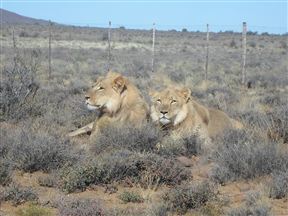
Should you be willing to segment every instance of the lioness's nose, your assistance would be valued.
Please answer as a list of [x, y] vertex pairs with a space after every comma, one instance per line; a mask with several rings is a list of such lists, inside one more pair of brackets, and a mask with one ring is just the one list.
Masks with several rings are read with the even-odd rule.
[[164, 115], [168, 113], [167, 111], [160, 111], [162, 115], [163, 114]]
[[86, 100], [90, 99], [90, 97], [86, 95], [85, 94], [85, 98]]

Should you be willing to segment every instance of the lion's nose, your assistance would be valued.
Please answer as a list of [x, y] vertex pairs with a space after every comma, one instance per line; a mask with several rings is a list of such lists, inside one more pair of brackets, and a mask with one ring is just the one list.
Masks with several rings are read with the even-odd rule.
[[162, 115], [163, 114], [164, 115], [168, 113], [167, 111], [160, 111]]
[[86, 100], [90, 99], [90, 97], [86, 95], [85, 94], [85, 98]]

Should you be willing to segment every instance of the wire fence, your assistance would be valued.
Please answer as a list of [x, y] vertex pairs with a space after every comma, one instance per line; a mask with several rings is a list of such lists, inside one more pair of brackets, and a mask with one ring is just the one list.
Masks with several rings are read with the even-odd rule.
[[[48, 49], [48, 72], [50, 77], [55, 69], [58, 58], [62, 58], [60, 53], [62, 49], [69, 49], [74, 51], [67, 58], [72, 62], [77, 70], [82, 73], [81, 68], [77, 62], [81, 56], [92, 55], [96, 62], [90, 65], [90, 71], [92, 67], [107, 71], [107, 70], [114, 69], [125, 72], [136, 77], [145, 77], [154, 72], [159, 72], [168, 73], [171, 78], [178, 81], [185, 80], [187, 73], [191, 73], [202, 80], [216, 79], [215, 73], [229, 74], [239, 78], [239, 83], [245, 86], [247, 85], [247, 66], [249, 69], [248, 73], [257, 70], [257, 64], [261, 64], [260, 69], [268, 72], [277, 62], [273, 60], [267, 63], [264, 59], [270, 58], [265, 51], [264, 39], [258, 41], [254, 38], [258, 35], [254, 29], [260, 28], [260, 26], [250, 26], [245, 23], [238, 25], [192, 25], [188, 26], [162, 25], [139, 25], [135, 26], [131, 25], [126, 26], [109, 22], [109, 24], [90, 23], [86, 26], [79, 27], [80, 23], [70, 24], [66, 26], [50, 23], [48, 27], [39, 25], [37, 30], [33, 34], [23, 27], [22, 30], [18, 30], [19, 40], [19, 45], [25, 47], [31, 47], [31, 44], [25, 44], [24, 37], [35, 37], [33, 44], [45, 52], [46, 46]], [[37, 41], [37, 37], [48, 37], [47, 45]], [[216, 33], [214, 30], [220, 27], [226, 29]], [[271, 27], [262, 26], [262, 29], [271, 29]], [[267, 36], [270, 34], [264, 32], [260, 35]], [[239, 29], [239, 31], [233, 31], [228, 29]], [[97, 28], [91, 25], [97, 25]], [[285, 34], [283, 39], [287, 38]]]

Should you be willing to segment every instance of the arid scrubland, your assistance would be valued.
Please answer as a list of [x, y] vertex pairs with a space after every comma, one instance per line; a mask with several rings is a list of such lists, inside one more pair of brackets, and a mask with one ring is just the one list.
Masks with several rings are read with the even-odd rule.
[[[84, 215], [156, 215], [287, 215], [288, 183], [288, 120], [287, 35], [247, 34], [247, 80], [249, 88], [241, 86], [241, 33], [210, 33], [210, 56], [208, 81], [204, 81], [205, 49], [205, 34], [200, 32], [156, 31], [155, 72], [151, 73], [151, 31], [118, 29], [112, 29], [112, 50], [111, 69], [128, 77], [139, 89], [149, 104], [148, 89], [162, 89], [167, 84], [183, 84], [192, 89], [192, 97], [205, 106], [222, 110], [245, 125], [245, 129], [238, 131], [228, 131], [224, 136], [213, 140], [213, 150], [208, 152], [201, 150], [201, 141], [193, 136], [176, 142], [165, 139], [166, 134], [149, 122], [140, 129], [127, 127], [121, 128], [112, 127], [106, 130], [91, 143], [86, 135], [70, 139], [66, 135], [70, 132], [94, 120], [97, 114], [87, 110], [84, 101], [84, 93], [98, 76], [106, 73], [108, 67], [107, 30], [98, 28], [61, 26], [55, 25], [52, 31], [52, 77], [48, 80], [48, 27], [43, 25], [14, 25], [14, 42], [11, 26], [2, 25], [0, 38], [1, 44], [0, 130], [1, 134], [0, 155], [0, 215]], [[157, 144], [164, 139], [166, 143], [164, 147], [159, 148]]]

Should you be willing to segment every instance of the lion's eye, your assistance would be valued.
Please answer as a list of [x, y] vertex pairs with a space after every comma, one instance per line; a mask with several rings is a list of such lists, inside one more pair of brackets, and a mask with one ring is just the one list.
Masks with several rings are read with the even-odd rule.
[[176, 100], [172, 100], [171, 103], [172, 104], [176, 103], [177, 101]]
[[101, 86], [97, 88], [97, 91], [103, 90], [105, 89]]
[[161, 100], [159, 99], [155, 102], [160, 103], [161, 103]]

